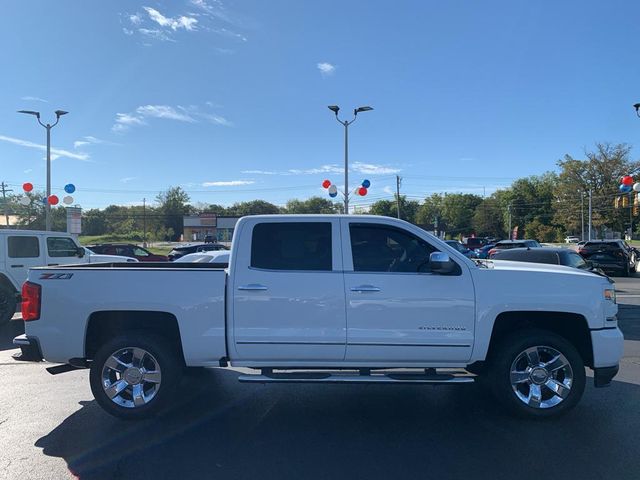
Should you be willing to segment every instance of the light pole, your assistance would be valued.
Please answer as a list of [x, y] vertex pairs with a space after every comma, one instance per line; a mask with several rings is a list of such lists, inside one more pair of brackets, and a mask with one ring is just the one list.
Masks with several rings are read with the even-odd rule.
[[340, 109], [337, 105], [332, 105], [327, 107], [334, 112], [337, 121], [345, 127], [345, 140], [344, 147], [345, 151], [344, 156], [345, 167], [344, 168], [345, 183], [344, 192], [344, 213], [349, 214], [349, 198], [348, 175], [348, 128], [357, 118], [357, 113], [374, 110], [369, 106], [364, 106], [354, 109], [354, 118], [350, 121], [338, 119], [338, 114]]
[[51, 207], [48, 200], [51, 194], [51, 148], [50, 133], [51, 129], [57, 125], [61, 117], [69, 112], [58, 110], [55, 111], [56, 119], [55, 123], [51, 124], [47, 123], [47, 124], [42, 123], [40, 119], [40, 113], [35, 111], [21, 110], [17, 112], [32, 115], [36, 117], [39, 124], [46, 129], [47, 135], [47, 145], [46, 150], [47, 154], [46, 165], [46, 193], [45, 216], [46, 230], [51, 231], [51, 217], [50, 213]]

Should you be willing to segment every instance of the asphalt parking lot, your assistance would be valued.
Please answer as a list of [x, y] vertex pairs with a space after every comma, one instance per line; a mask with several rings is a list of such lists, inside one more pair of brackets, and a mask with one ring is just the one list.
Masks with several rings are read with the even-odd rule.
[[427, 387], [423, 386], [267, 385], [239, 384], [235, 370], [207, 371], [185, 377], [181, 400], [170, 414], [160, 419], [133, 423], [119, 421], [104, 413], [91, 398], [86, 370], [51, 377], [44, 369], [46, 365], [14, 362], [11, 339], [22, 331], [18, 320], [0, 329], [0, 479], [192, 479], [210, 478], [251, 479], [431, 478], [518, 479], [567, 478], [594, 479], [640, 479], [640, 408], [640, 278], [616, 279], [621, 325], [626, 337], [622, 370], [610, 388], [595, 390], [590, 382], [580, 405], [564, 417], [550, 421], [525, 421], [506, 416], [479, 387], [474, 385]]

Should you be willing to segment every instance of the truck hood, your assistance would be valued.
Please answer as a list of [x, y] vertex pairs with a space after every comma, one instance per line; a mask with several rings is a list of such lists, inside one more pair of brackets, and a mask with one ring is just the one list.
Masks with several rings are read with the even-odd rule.
[[589, 271], [579, 269], [561, 265], [545, 264], [503, 260], [489, 260], [485, 263], [487, 267], [495, 270], [514, 271], [521, 271], [538, 272], [564, 274], [583, 276], [598, 277], [598, 275]]

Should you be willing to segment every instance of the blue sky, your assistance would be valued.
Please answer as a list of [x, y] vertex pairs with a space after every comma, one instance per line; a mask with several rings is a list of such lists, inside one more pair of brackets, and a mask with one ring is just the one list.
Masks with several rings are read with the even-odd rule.
[[371, 105], [376, 110], [361, 114], [350, 130], [351, 187], [366, 178], [372, 182], [368, 197], [355, 197], [351, 203], [362, 207], [380, 198], [392, 198], [396, 174], [403, 176], [402, 191], [414, 199], [443, 191], [489, 193], [518, 177], [550, 171], [565, 153], [578, 157], [596, 141], [635, 143], [640, 136], [640, 122], [630, 106], [640, 99], [638, 50], [640, 3], [627, 1], [458, 1], [296, 0], [50, 1], [9, 0], [3, 3], [0, 60], [0, 178], [17, 190], [27, 180], [42, 188], [45, 181], [44, 130], [30, 117], [14, 113], [20, 109], [41, 110], [44, 121], [52, 121], [58, 108], [70, 111], [52, 132], [55, 157], [51, 174], [55, 194], [67, 183], [77, 184], [76, 201], [85, 208], [138, 203], [171, 186], [182, 185], [195, 202], [228, 204], [258, 198], [282, 205], [289, 199], [327, 194], [319, 185], [326, 177], [342, 187], [343, 131], [326, 106], [337, 103], [346, 114], [359, 105]]

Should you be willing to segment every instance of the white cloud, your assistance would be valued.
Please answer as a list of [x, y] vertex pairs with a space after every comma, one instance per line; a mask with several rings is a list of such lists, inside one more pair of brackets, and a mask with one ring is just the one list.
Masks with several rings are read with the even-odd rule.
[[400, 173], [401, 169], [385, 166], [365, 163], [359, 162], [354, 162], [349, 170], [360, 173], [373, 175], [386, 174], [393, 174]]
[[32, 171], [34, 170], [32, 169], [27, 169], [22, 172], [26, 174], [33, 172]]
[[383, 192], [389, 195], [393, 195], [395, 193], [391, 186], [386, 186], [383, 188]]
[[170, 17], [166, 17], [157, 10], [150, 7], [142, 7], [147, 13], [150, 19], [162, 27], [167, 27], [174, 31], [176, 31], [181, 28], [191, 32], [196, 29], [197, 19], [193, 17], [181, 16], [174, 18]]
[[324, 77], [332, 75], [335, 73], [336, 68], [337, 67], [332, 64], [327, 62], [322, 62], [317, 64], [317, 68], [319, 69], [322, 76]]
[[134, 31], [125, 27], [123, 27], [122, 30], [126, 35], [130, 36], [134, 34]]
[[254, 170], [244, 170], [246, 171], [241, 171], [242, 174], [250, 174], [269, 175], [278, 175], [281, 173], [274, 171]]
[[175, 40], [171, 39], [164, 31], [157, 29], [138, 28], [138, 32], [144, 36], [153, 39], [163, 41], [168, 41], [175, 42]]
[[95, 145], [93, 144], [100, 145], [100, 144], [107, 145], [119, 145], [116, 143], [100, 139], [96, 137], [92, 136], [85, 136], [80, 140], [74, 141], [74, 148], [76, 149], [85, 147], [89, 145]]
[[239, 186], [250, 185], [255, 183], [255, 181], [247, 180], [234, 180], [232, 181], [223, 181], [203, 182], [202, 185], [203, 187], [222, 186]]
[[[150, 117], [168, 119], [192, 123], [196, 121], [188, 114], [178, 111], [172, 107], [167, 105], [145, 105], [143, 106], [139, 106], [136, 110], [137, 114], [143, 117]], [[179, 108], [184, 111], [180, 106]]]
[[74, 144], [74, 148], [77, 149], [85, 146], [90, 144], [90, 142], [86, 141], [75, 141]]
[[138, 177], [123, 177], [125, 178], [121, 178], [119, 181], [126, 184], [136, 179]]
[[142, 22], [142, 18], [139, 13], [138, 15], [137, 13], [129, 16], [129, 21], [130, 21], [132, 25], [136, 25], [137, 26], [141, 24]]
[[[344, 166], [336, 164], [327, 164], [316, 168], [300, 169], [291, 169], [284, 171], [247, 170], [241, 171], [241, 173], [246, 174], [271, 175], [280, 175], [284, 176], [293, 175], [297, 175], [332, 174], [344, 174]], [[354, 172], [371, 175], [388, 174], [400, 173], [401, 169], [381, 165], [358, 162], [353, 162], [350, 166], [350, 172]]]
[[34, 101], [38, 102], [49, 103], [47, 100], [37, 97], [33, 96], [25, 96], [20, 98], [22, 99], [20, 100], [29, 101]]
[[[88, 154], [71, 152], [67, 150], [55, 148], [51, 148], [51, 158], [53, 159], [61, 157], [64, 157], [82, 161], [89, 161], [90, 158]], [[38, 149], [42, 151], [46, 151], [46, 146], [25, 140], [7, 136], [0, 135], [0, 141], [6, 142], [24, 147]]]
[[189, 123], [198, 123], [199, 119], [203, 119], [213, 124], [230, 127], [234, 124], [227, 119], [219, 115], [201, 111], [199, 107], [194, 105], [186, 107], [180, 106], [174, 107], [167, 105], [143, 105], [136, 108], [133, 113], [117, 113], [115, 123], [112, 128], [113, 132], [123, 133], [133, 126], [146, 125], [146, 119], [150, 118], [154, 118], [179, 121]]

